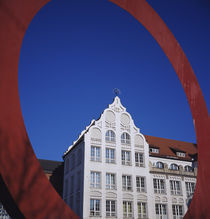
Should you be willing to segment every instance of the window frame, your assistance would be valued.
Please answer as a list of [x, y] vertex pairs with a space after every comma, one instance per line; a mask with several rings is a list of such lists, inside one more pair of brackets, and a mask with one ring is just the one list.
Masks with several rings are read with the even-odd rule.
[[[101, 147], [99, 146], [91, 145], [90, 156], [90, 160], [96, 162], [101, 162]], [[96, 155], [98, 155], [97, 150], [98, 148], [99, 152], [99, 157]]]
[[[96, 216], [101, 216], [101, 201], [100, 199], [90, 198], [90, 215], [91, 217], [95, 216], [98, 217]], [[94, 208], [91, 208], [92, 207]]]
[[[122, 178], [122, 190], [125, 191], [133, 191], [133, 189], [132, 186], [133, 188], [132, 181], [132, 175], [124, 175], [123, 173]], [[125, 181], [124, 179], [125, 177]]]
[[[154, 193], [157, 194], [166, 194], [166, 186], [165, 179], [163, 179], [153, 178], [153, 183]], [[156, 185], [158, 186], [155, 186]]]
[[[105, 155], [106, 163], [112, 163], [112, 164], [116, 163], [115, 159], [116, 155], [115, 154], [115, 149], [114, 148], [110, 148], [106, 147], [105, 151]], [[112, 158], [112, 154], [111, 151], [113, 151], [114, 157], [114, 158]], [[108, 153], [107, 152], [108, 150]], [[108, 155], [108, 158], [107, 156]]]
[[142, 152], [135, 151], [135, 166], [140, 167], [145, 167], [145, 164], [144, 153]]
[[[117, 207], [116, 202], [118, 201], [111, 199], [106, 199], [106, 213], [106, 217], [117, 217]], [[113, 212], [113, 207], [112, 209], [113, 205], [112, 206], [113, 203], [114, 201], [114, 210]], [[109, 208], [108, 210], [107, 208], [108, 206]]]
[[105, 134], [105, 142], [114, 143], [116, 143], [116, 135], [114, 131], [112, 130], [107, 130]]
[[126, 145], [131, 145], [131, 138], [130, 134], [126, 133], [128, 132], [123, 132], [121, 135], [121, 144]]
[[122, 165], [131, 166], [132, 164], [131, 151], [125, 150], [121, 150], [121, 163]]
[[[138, 201], [137, 202], [137, 207], [138, 219], [147, 219], [148, 218], [147, 215], [148, 215], [147, 210], [147, 203], [146, 202]], [[144, 211], [145, 209], [145, 213]]]
[[[142, 176], [136, 176], [136, 190], [137, 192], [141, 192], [146, 193], [146, 177]], [[139, 185], [140, 186], [137, 185], [138, 183]], [[137, 179], [138, 177], [138, 181]]]
[[[107, 172], [106, 175], [106, 189], [113, 190], [117, 189], [116, 188], [116, 174], [114, 173]], [[107, 182], [107, 178], [109, 182], [108, 184]], [[112, 180], [112, 175], [114, 177]], [[115, 181], [114, 182], [114, 183], [111, 182]]]
[[[123, 200], [123, 218], [132, 218], [133, 216], [133, 202], [131, 201]], [[130, 203], [130, 208], [129, 206]]]
[[[101, 172], [95, 171], [91, 171], [90, 174], [90, 188], [101, 189]], [[99, 183], [98, 181], [99, 178]]]
[[170, 183], [170, 187], [171, 195], [182, 195], [181, 181], [175, 180], [170, 180], [169, 183]]

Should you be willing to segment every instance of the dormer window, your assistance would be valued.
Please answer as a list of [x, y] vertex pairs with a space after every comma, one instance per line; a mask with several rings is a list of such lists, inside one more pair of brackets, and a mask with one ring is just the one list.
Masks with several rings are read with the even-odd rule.
[[173, 164], [170, 165], [170, 169], [173, 170], [177, 170], [175, 171], [179, 170], [179, 166], [178, 165], [173, 163]]
[[106, 138], [105, 136], [106, 142], [111, 142], [115, 143], [115, 134], [112, 130], [108, 130], [106, 133]]
[[130, 139], [130, 135], [128, 133], [124, 132], [123, 134], [122, 132], [121, 139], [121, 143], [124, 144], [130, 144], [131, 143]]
[[158, 155], [159, 151], [159, 148], [154, 148], [150, 147], [150, 149], [149, 149], [151, 153], [157, 153]]
[[163, 169], [164, 168], [164, 164], [161, 162], [157, 162], [155, 167], [161, 169]]
[[186, 153], [185, 155], [185, 152], [176, 152], [176, 155], [179, 157], [185, 157]]

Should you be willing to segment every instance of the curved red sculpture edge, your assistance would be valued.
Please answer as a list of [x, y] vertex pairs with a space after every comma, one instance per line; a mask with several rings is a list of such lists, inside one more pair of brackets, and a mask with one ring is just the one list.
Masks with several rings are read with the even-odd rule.
[[[28, 218], [75, 218], [77, 217], [65, 204], [54, 190], [47, 180], [38, 162], [30, 144], [24, 125], [20, 107], [18, 92], [18, 63], [20, 50], [25, 31], [33, 17], [38, 11], [42, 7], [49, 1], [47, 0], [21, 0], [17, 1], [13, 0], [2, 0], [0, 6], [0, 16], [1, 20], [0, 27], [1, 31], [0, 38], [0, 47], [1, 51], [0, 58], [1, 79], [0, 84], [0, 101], [2, 105], [0, 112], [0, 171], [6, 185], [22, 213]], [[207, 185], [210, 180], [208, 162], [210, 151], [207, 145], [209, 141], [209, 133], [210, 121], [203, 97], [195, 76], [182, 50], [173, 36], [159, 16], [155, 12], [145, 0], [111, 0], [132, 14], [138, 21], [144, 25], [157, 41], [171, 62], [183, 86], [190, 105], [192, 114], [195, 124], [198, 147], [198, 154], [199, 158], [198, 163], [198, 171], [197, 184], [194, 197], [189, 210], [185, 218], [208, 218], [210, 214], [209, 197], [208, 198], [209, 190]]]
[[210, 184], [210, 164], [209, 166], [210, 150], [209, 146], [210, 138], [210, 118], [208, 115], [208, 111], [199, 84], [187, 58], [174, 36], [160, 17], [148, 3], [144, 0], [109, 0], [124, 9], [137, 19], [150, 33], [160, 46], [168, 58], [174, 69], [184, 89], [191, 111], [195, 127], [198, 149], [198, 170], [196, 187], [194, 195], [188, 211], [185, 216], [185, 219], [190, 219], [194, 218], [199, 219], [210, 218], [210, 187], [206, 186]]
[[[79, 218], [65, 203], [51, 185], [47, 179], [34, 153], [26, 132], [20, 106], [18, 91], [18, 70], [19, 56], [22, 42], [26, 30], [32, 19], [35, 15], [49, 0], [0, 0], [0, 77], [0, 101], [1, 105], [0, 110], [0, 173], [4, 182], [17, 206], [25, 218], [59, 218]], [[12, 214], [15, 207], [14, 205], [7, 209]], [[1, 189], [4, 189], [1, 183]]]

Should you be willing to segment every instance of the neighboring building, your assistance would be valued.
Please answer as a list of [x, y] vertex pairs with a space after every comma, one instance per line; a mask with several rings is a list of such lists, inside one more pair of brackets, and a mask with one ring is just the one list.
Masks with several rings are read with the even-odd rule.
[[114, 102], [103, 112], [98, 120], [93, 120], [89, 126], [84, 130], [76, 141], [68, 149], [64, 154], [64, 176], [63, 199], [80, 217], [85, 219], [90, 218], [151, 218], [149, 219], [159, 218], [163, 219], [168, 218], [178, 219], [182, 218], [187, 210], [187, 204], [194, 191], [196, 180], [196, 168], [192, 169], [192, 158], [197, 152], [196, 145], [189, 143], [143, 135], [135, 125], [130, 115], [121, 104], [119, 97], [115, 97]]
[[[48, 160], [38, 159], [43, 170], [48, 179], [51, 183], [55, 189], [62, 198], [63, 195], [63, 168], [63, 162]], [[9, 219], [11, 218], [6, 211], [0, 201], [0, 219]]]

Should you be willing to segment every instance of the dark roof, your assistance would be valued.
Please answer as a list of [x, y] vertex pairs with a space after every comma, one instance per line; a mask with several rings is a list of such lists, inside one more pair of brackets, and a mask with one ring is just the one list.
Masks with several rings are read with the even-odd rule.
[[[150, 146], [150, 147], [154, 147], [159, 148], [159, 153], [151, 153], [150, 151], [150, 156], [160, 157], [165, 158], [170, 158], [175, 159], [192, 161], [193, 156], [197, 153], [197, 145], [193, 143], [185, 142], [176, 140], [168, 139], [157, 137], [145, 135], [146, 140]], [[185, 157], [180, 157], [176, 155], [176, 152], [183, 152], [185, 153]]]
[[52, 172], [59, 166], [63, 164], [63, 162], [59, 161], [55, 161], [42, 159], [38, 159], [40, 163], [40, 164], [44, 171]]

